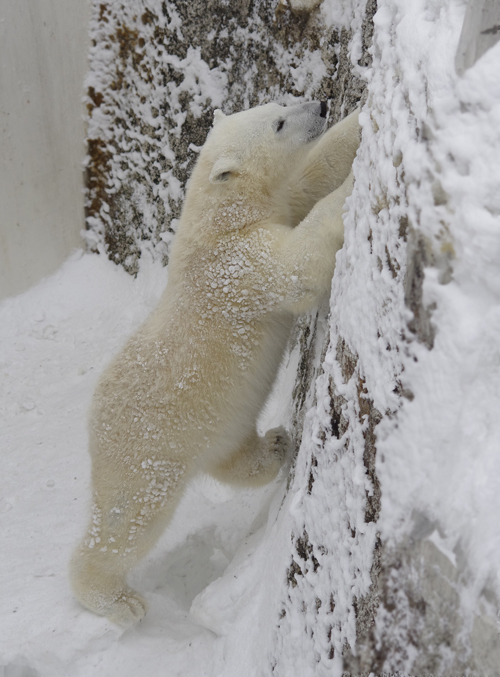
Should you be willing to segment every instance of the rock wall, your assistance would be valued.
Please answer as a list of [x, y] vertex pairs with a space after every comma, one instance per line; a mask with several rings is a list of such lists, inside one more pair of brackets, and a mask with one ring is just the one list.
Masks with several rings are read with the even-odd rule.
[[[492, 53], [461, 79], [453, 69], [463, 18], [463, 5], [453, 2], [419, 2], [412, 6], [398, 0], [379, 2], [373, 45], [373, 62], [363, 123], [363, 141], [355, 174], [357, 181], [346, 221], [346, 243], [338, 261], [332, 292], [330, 344], [318, 390], [323, 387], [326, 404], [315, 407], [311, 440], [326, 436], [317, 451], [338, 447], [331, 435], [337, 422], [358, 461], [349, 477], [362, 473], [361, 458], [372, 481], [367, 488], [364, 527], [354, 529], [348, 560], [356, 566], [366, 549], [358, 533], [368, 534], [373, 517], [378, 531], [371, 567], [371, 586], [367, 594], [360, 585], [355, 601], [356, 641], [343, 651], [343, 669], [350, 674], [500, 674], [496, 564], [489, 545], [498, 537], [488, 524], [493, 497], [481, 495], [487, 489], [479, 466], [489, 467], [495, 455], [487, 449], [498, 437], [498, 424], [484, 427], [479, 438], [470, 432], [498, 403], [493, 392], [497, 372], [496, 359], [479, 337], [483, 330], [494, 331], [498, 291], [493, 299], [488, 291], [497, 275], [490, 266], [485, 236], [500, 211], [491, 180], [485, 176], [498, 175], [486, 139], [496, 148], [499, 141], [493, 120], [499, 109], [499, 90], [489, 85], [495, 57]], [[353, 514], [352, 499], [359, 491], [355, 485], [335, 507], [340, 515]], [[467, 307], [481, 307], [485, 301], [485, 316], [469, 316]], [[324, 381], [327, 375], [334, 384], [329, 408]], [[344, 579], [348, 589], [355, 589], [356, 579], [350, 572]], [[478, 334], [464, 335], [464, 325], [477, 326]], [[341, 545], [348, 543], [346, 530]]]
[[[272, 100], [285, 103], [294, 97], [332, 101], [332, 120], [336, 121], [354, 109], [362, 97], [363, 85], [348, 56], [354, 10], [348, 7], [328, 19], [317, 9], [311, 12], [293, 11], [288, 5], [269, 0], [224, 2], [220, 0], [185, 2], [181, 0], [130, 0], [126, 2], [93, 2], [91, 24], [90, 73], [87, 80], [88, 141], [87, 176], [87, 245], [92, 249], [104, 249], [110, 258], [135, 274], [141, 254], [146, 250], [167, 261], [169, 244], [182, 206], [186, 182], [212, 121], [214, 107], [229, 113]], [[371, 23], [369, 17], [357, 33], [358, 62], [366, 65]], [[363, 21], [363, 15], [357, 10], [356, 21]]]

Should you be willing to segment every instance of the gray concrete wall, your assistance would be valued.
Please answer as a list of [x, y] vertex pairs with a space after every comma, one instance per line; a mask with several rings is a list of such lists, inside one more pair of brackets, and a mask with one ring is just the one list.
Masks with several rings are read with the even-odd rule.
[[80, 231], [84, 226], [82, 163], [85, 153], [82, 103], [83, 81], [86, 70], [89, 0], [24, 0], [20, 2], [0, 0], [0, 298], [20, 293], [56, 269], [70, 252], [81, 245]]

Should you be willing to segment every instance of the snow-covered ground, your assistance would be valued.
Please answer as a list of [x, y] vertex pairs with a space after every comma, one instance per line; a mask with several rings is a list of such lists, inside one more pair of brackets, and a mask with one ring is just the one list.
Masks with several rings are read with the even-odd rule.
[[[259, 588], [259, 566], [249, 570], [244, 562], [250, 553], [257, 553], [270, 515], [275, 516], [285, 491], [283, 480], [259, 490], [235, 490], [202, 476], [192, 483], [164, 539], [134, 574], [137, 587], [145, 591], [150, 607], [146, 620], [137, 627], [126, 631], [82, 609], [72, 598], [67, 576], [68, 558], [88, 519], [90, 465], [86, 445], [86, 411], [98, 376], [106, 362], [153, 307], [166, 283], [166, 271], [160, 263], [144, 265], [136, 281], [103, 256], [77, 253], [53, 276], [23, 295], [4, 301], [0, 308], [0, 386], [1, 444], [6, 465], [3, 470], [0, 500], [1, 548], [0, 671], [6, 666], [5, 677], [50, 677], [163, 675], [189, 677], [248, 674], [237, 667], [251, 644], [243, 641], [247, 623], [255, 627], [262, 623], [256, 611], [263, 593]], [[190, 615], [191, 602], [231, 564], [224, 584], [198, 601]], [[224, 639], [228, 634], [233, 638], [228, 646]], [[268, 529], [276, 529], [271, 518]]]

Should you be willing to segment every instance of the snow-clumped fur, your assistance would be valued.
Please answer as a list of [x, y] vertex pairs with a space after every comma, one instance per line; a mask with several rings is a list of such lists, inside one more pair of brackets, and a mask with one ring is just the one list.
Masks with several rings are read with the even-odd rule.
[[192, 175], [169, 266], [169, 282], [157, 308], [111, 363], [99, 381], [91, 409], [89, 434], [92, 463], [93, 503], [90, 527], [72, 560], [71, 575], [74, 592], [84, 606], [117, 622], [130, 623], [143, 617], [146, 607], [142, 597], [126, 585], [127, 572], [151, 548], [168, 523], [190, 477], [201, 469], [224, 481], [241, 486], [258, 486], [273, 480], [285, 460], [290, 441], [284, 428], [271, 429], [264, 437], [257, 436], [256, 421], [274, 381], [295, 315], [311, 309], [329, 292], [337, 250], [343, 245], [343, 205], [352, 188], [351, 166], [359, 144], [357, 111], [325, 133], [326, 104], [309, 103], [288, 107], [270, 104], [229, 116], [217, 111], [212, 129]]

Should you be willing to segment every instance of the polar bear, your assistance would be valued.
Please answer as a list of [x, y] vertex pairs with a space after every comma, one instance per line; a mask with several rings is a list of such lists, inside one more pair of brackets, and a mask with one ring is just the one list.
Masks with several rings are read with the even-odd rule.
[[116, 622], [130, 623], [143, 617], [146, 607], [144, 599], [126, 584], [127, 573], [154, 544], [170, 520], [187, 483], [196, 471], [206, 471], [220, 480], [243, 486], [258, 486], [275, 478], [290, 447], [286, 431], [280, 427], [259, 438], [255, 422], [271, 389], [296, 315], [315, 307], [329, 291], [335, 264], [335, 254], [343, 243], [343, 207], [352, 187], [351, 166], [359, 144], [358, 113], [354, 113], [325, 133], [327, 104], [314, 102], [285, 107], [273, 103], [227, 116], [218, 111], [189, 183], [185, 203], [170, 257], [168, 283], [157, 308], [109, 365], [98, 384], [90, 411], [89, 442], [92, 465], [92, 512], [90, 525], [71, 562], [71, 580], [75, 595], [85, 607]]

